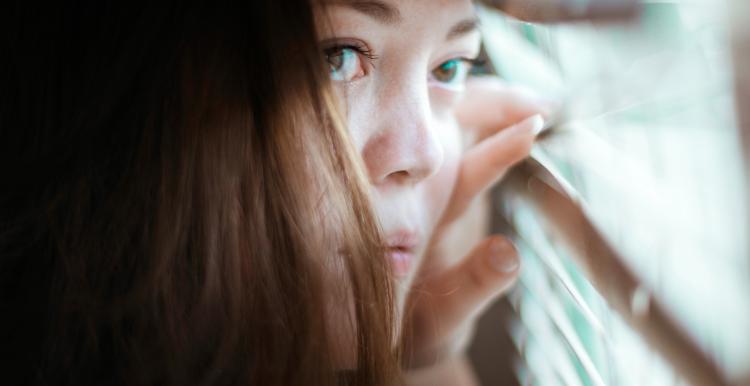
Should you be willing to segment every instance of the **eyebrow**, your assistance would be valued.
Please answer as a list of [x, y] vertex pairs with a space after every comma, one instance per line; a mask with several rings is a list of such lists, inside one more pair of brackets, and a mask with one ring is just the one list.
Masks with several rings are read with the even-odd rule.
[[[331, 2], [332, 4], [343, 5], [351, 8], [359, 12], [369, 16], [381, 23], [391, 25], [401, 23], [403, 19], [398, 8], [380, 0], [341, 0]], [[446, 36], [446, 40], [452, 40], [477, 30], [479, 25], [479, 19], [475, 17], [471, 17], [460, 21], [451, 27]]]
[[339, 3], [348, 6], [359, 12], [360, 12], [369, 16], [384, 24], [398, 24], [403, 20], [398, 9], [384, 2], [377, 0], [346, 0]]
[[479, 26], [479, 18], [473, 17], [458, 22], [451, 28], [446, 36], [446, 40], [451, 40], [473, 32], [478, 30]]

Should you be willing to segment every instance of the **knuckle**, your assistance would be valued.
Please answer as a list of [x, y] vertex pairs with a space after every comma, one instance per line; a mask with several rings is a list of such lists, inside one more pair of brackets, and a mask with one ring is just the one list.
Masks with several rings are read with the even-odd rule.
[[482, 289], [486, 288], [490, 285], [492, 280], [485, 269], [482, 264], [472, 264], [468, 272], [468, 278], [469, 284], [473, 287], [478, 289]]

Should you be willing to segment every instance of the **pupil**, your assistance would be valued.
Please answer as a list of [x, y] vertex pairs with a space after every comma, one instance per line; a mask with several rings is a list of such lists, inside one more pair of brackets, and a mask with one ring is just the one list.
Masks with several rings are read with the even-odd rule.
[[335, 53], [328, 56], [328, 62], [330, 66], [331, 70], [331, 72], [336, 72], [342, 69], [344, 59], [344, 55], [343, 51], [339, 51]]
[[439, 66], [438, 71], [437, 77], [439, 81], [447, 82], [451, 80], [455, 77], [457, 66], [455, 61], [449, 61]]

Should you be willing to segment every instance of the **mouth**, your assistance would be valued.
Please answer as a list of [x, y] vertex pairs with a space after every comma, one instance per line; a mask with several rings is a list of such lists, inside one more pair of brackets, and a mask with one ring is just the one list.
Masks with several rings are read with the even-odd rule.
[[404, 230], [391, 233], [387, 236], [387, 255], [390, 261], [393, 271], [397, 277], [402, 278], [408, 276], [415, 262], [416, 250], [419, 243], [419, 238], [415, 232]]

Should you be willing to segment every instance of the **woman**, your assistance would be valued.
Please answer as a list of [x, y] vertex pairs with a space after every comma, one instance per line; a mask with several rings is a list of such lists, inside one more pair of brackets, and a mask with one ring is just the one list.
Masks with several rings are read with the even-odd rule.
[[[211, 384], [328, 385], [343, 379], [355, 385], [382, 385], [402, 382], [432, 384], [431, 375], [453, 385], [469, 372], [460, 358], [473, 320], [482, 306], [505, 288], [517, 274], [518, 258], [508, 241], [498, 236], [480, 242], [468, 253], [481, 228], [466, 207], [510, 166], [525, 155], [541, 122], [536, 117], [503, 129], [545, 107], [487, 80], [467, 85], [466, 98], [462, 94], [465, 73], [479, 45], [470, 1], [350, 1], [323, 3], [289, 0], [187, 5], [183, 2], [148, 4], [90, 2], [39, 9], [20, 1], [4, 12], [0, 104], [2, 174], [7, 184], [0, 199], [0, 235], [3, 330], [4, 372], [10, 384]], [[464, 152], [461, 139], [470, 135], [480, 142]], [[462, 133], [456, 120], [476, 131]]]

